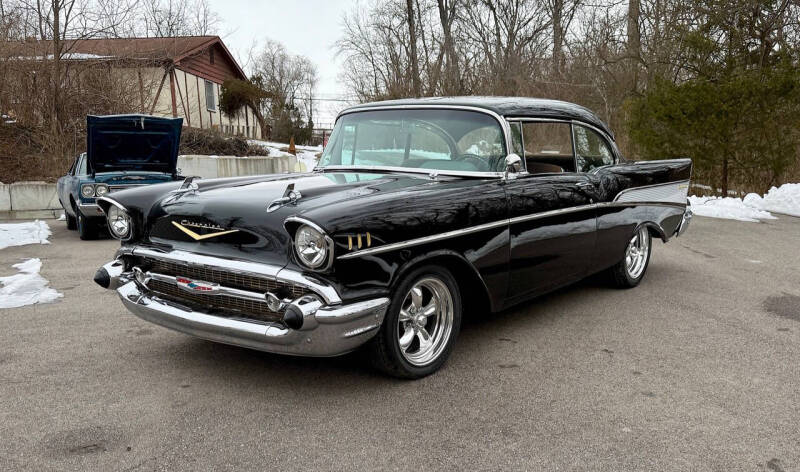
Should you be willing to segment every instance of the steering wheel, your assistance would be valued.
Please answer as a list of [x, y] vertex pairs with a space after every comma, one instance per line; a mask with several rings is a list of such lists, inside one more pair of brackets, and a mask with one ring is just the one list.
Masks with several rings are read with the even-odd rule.
[[487, 161], [483, 158], [475, 154], [471, 153], [463, 153], [452, 159], [458, 161], [468, 162], [475, 166], [475, 167], [480, 170], [487, 169], [488, 165]]

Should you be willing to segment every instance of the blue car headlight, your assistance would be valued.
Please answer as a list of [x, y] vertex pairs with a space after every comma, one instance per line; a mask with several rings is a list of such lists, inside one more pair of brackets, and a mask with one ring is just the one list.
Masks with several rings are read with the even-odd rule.
[[93, 198], [95, 195], [95, 186], [92, 184], [85, 184], [81, 186], [81, 196], [85, 198]]

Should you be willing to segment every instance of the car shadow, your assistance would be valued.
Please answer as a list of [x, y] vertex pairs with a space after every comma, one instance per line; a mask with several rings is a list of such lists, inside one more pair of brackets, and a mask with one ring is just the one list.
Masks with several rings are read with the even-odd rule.
[[[303, 388], [313, 390], [317, 388], [352, 390], [353, 382], [358, 382], [361, 387], [378, 387], [404, 381], [386, 376], [371, 366], [368, 349], [362, 349], [337, 357], [303, 357], [274, 354], [190, 337], [183, 337], [181, 346], [173, 346], [169, 353], [176, 368], [196, 372], [199, 365], [211, 375], [222, 373], [233, 381], [269, 384], [280, 382], [303, 382]], [[604, 281], [592, 277], [525, 302], [503, 311], [485, 316], [476, 315], [466, 316], [462, 324], [462, 342], [469, 341], [467, 349], [480, 351], [493, 348], [496, 336], [473, 335], [479, 332], [493, 331], [499, 334], [515, 327], [537, 322], [553, 314], [554, 307], [562, 305], [566, 299], [578, 296], [590, 296], [591, 292], [599, 290], [612, 290]]]

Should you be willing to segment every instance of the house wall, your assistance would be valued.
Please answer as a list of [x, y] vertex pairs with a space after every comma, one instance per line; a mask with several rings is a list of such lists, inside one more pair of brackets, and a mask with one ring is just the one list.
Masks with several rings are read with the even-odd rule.
[[[219, 111], [219, 100], [221, 92], [221, 84], [212, 81], [215, 110], [211, 110], [207, 107], [205, 79], [199, 76], [180, 69], [175, 69], [174, 76], [177, 116], [184, 118], [184, 125], [204, 129], [212, 128], [227, 134], [238, 135], [254, 139], [261, 139], [261, 131], [252, 109], [248, 107], [241, 110], [232, 118]], [[157, 107], [163, 114], [165, 110], [169, 113], [164, 116], [171, 116], [172, 105], [171, 96], [168, 89], [166, 94], [160, 98]]]

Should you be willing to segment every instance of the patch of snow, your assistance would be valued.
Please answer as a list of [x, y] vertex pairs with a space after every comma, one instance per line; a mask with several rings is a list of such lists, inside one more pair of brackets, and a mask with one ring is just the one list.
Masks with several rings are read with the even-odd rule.
[[61, 214], [57, 220], [58, 221], [64, 221], [66, 220], [66, 216], [65, 213], [61, 213]]
[[318, 159], [316, 156], [317, 153], [306, 151], [299, 151], [296, 157], [299, 163], [300, 163], [305, 167], [305, 171], [308, 172], [312, 171], [317, 165]]
[[48, 224], [43, 221], [37, 220], [32, 222], [18, 223], [0, 224], [0, 250], [12, 246], [18, 246], [32, 244], [49, 244], [48, 238], [51, 234]]
[[[282, 143], [250, 139], [246, 142], [251, 145], [277, 149], [278, 150], [289, 147], [288, 143]], [[295, 145], [296, 149], [299, 150], [314, 151], [315, 153], [322, 152], [323, 148], [321, 145], [315, 146]]]
[[797, 217], [800, 217], [800, 183], [790, 183], [775, 187], [773, 186], [762, 198], [760, 195], [753, 193], [746, 195], [743, 200], [744, 204], [748, 206], [766, 211], [784, 214]]
[[777, 219], [766, 211], [744, 205], [743, 199], [730, 197], [702, 197], [690, 196], [691, 210], [696, 215], [717, 218], [731, 219], [748, 222], [758, 222], [763, 219]]
[[701, 216], [732, 219], [743, 221], [754, 222], [765, 219], [777, 219], [770, 212], [800, 217], [800, 183], [790, 183], [776, 187], [772, 187], [763, 197], [754, 193], [747, 194], [744, 198], [701, 197], [691, 196], [689, 198], [694, 214]]
[[0, 289], [0, 308], [12, 308], [39, 303], [51, 303], [64, 296], [49, 286], [49, 282], [40, 275], [41, 263], [40, 258], [33, 258], [13, 265], [20, 273], [6, 277], [0, 277], [1, 288]]

